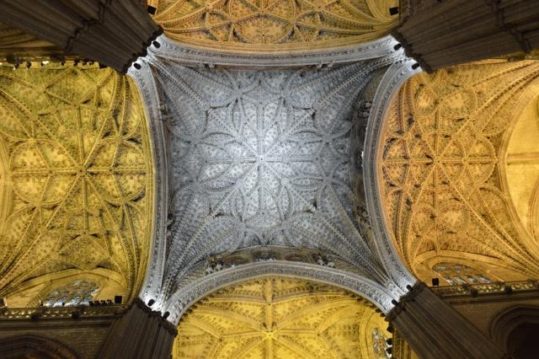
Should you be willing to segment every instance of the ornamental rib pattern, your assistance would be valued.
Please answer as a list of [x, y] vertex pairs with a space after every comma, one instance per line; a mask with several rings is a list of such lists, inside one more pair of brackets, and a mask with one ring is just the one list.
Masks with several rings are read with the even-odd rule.
[[182, 43], [191, 43], [197, 46], [225, 48], [248, 52], [266, 52], [270, 50], [302, 50], [314, 47], [321, 48], [333, 48], [338, 46], [356, 44], [376, 39], [388, 33], [396, 23], [397, 17], [391, 16], [388, 9], [399, 4], [396, 0], [304, 0], [300, 1], [290, 0], [271, 1], [267, 0], [209, 0], [197, 1], [155, 0], [151, 2], [158, 9], [154, 20], [160, 24], [169, 38]]
[[385, 68], [391, 59], [367, 61], [317, 70], [313, 69], [258, 71], [247, 71], [216, 69], [195, 69], [171, 63], [155, 63], [154, 73], [161, 88], [166, 115], [171, 199], [169, 210], [170, 221], [163, 293], [167, 298], [177, 289], [175, 284], [189, 274], [190, 268], [208, 256], [256, 245], [277, 245], [318, 248], [332, 252], [383, 281], [386, 277], [360, 234], [354, 210], [357, 199], [352, 187], [351, 131], [354, 110], [361, 102], [361, 92], [376, 70]]

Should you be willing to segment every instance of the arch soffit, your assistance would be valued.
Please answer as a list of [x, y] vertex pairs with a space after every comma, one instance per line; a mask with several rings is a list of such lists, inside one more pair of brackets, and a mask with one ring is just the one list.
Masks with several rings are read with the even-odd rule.
[[246, 264], [208, 275], [175, 292], [164, 305], [164, 310], [170, 313], [169, 320], [176, 326], [183, 314], [195, 303], [205, 297], [223, 288], [256, 278], [279, 277], [294, 278], [334, 286], [348, 291], [366, 299], [376, 306], [384, 313], [388, 313], [393, 307], [392, 300], [398, 300], [404, 292], [395, 286], [391, 290], [370, 279], [337, 269], [325, 267], [313, 264], [282, 261], [267, 261]]
[[401, 61], [396, 61], [385, 73], [377, 88], [369, 116], [365, 139], [365, 148], [363, 156], [365, 165], [364, 172], [364, 185], [367, 207], [372, 226], [377, 251], [386, 269], [399, 286], [404, 289], [413, 284], [416, 280], [403, 263], [392, 240], [392, 235], [386, 222], [382, 200], [377, 164], [381, 156], [378, 150], [380, 145], [384, 122], [388, 112], [389, 105], [404, 83], [413, 75], [421, 72], [420, 68], [416, 66], [414, 60], [406, 57], [402, 49]]

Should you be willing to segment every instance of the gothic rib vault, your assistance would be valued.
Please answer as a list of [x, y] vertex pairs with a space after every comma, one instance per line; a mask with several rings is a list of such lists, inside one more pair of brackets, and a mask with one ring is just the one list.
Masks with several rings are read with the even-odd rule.
[[231, 50], [237, 52], [303, 51], [315, 48], [332, 48], [374, 40], [386, 35], [396, 23], [397, 17], [390, 15], [388, 9], [393, 6], [398, 6], [398, 1], [394, 0], [303, 0], [299, 1], [291, 0], [278, 1], [260, 0], [207, 0], [201, 1], [153, 0], [148, 3], [156, 8], [154, 20], [160, 24], [169, 38], [179, 42], [201, 47]]
[[386, 339], [392, 335], [385, 330], [387, 324], [379, 312], [378, 314], [369, 302], [340, 289], [299, 280], [273, 277], [263, 279], [253, 280], [229, 287], [211, 295], [195, 305], [190, 313], [185, 315], [179, 325], [179, 334], [176, 339], [173, 354], [173, 358], [254, 358], [332, 358], [337, 359], [352, 358], [379, 359], [386, 358]]
[[[381, 143], [379, 168], [383, 199], [388, 223], [395, 245], [406, 263], [416, 276], [425, 281], [440, 275], [449, 282], [481, 282], [535, 278], [539, 275], [536, 229], [536, 192], [537, 104], [539, 66], [534, 60], [509, 63], [505, 61], [486, 61], [481, 63], [460, 66], [447, 70], [441, 70], [432, 75], [423, 74], [414, 77], [405, 84], [390, 105]], [[527, 125], [526, 135], [522, 130]]]
[[369, 234], [368, 222], [359, 218], [366, 205], [357, 190], [362, 189], [361, 168], [361, 148], [352, 147], [352, 139], [364, 130], [367, 118], [363, 115], [376, 91], [377, 82], [391, 64], [402, 55], [398, 51], [388, 56], [382, 56], [368, 48], [361, 50], [358, 60], [352, 57], [347, 64], [318, 68], [307, 66], [285, 69], [246, 70], [232, 67], [220, 68], [187, 66], [172, 57], [174, 44], [158, 39], [163, 45], [152, 47], [147, 59], [141, 60], [141, 70], [130, 72], [138, 81], [150, 112], [154, 112], [163, 128], [155, 131], [155, 140], [166, 156], [165, 172], [168, 191], [168, 207], [157, 216], [167, 217], [166, 242], [158, 235], [154, 256], [154, 266], [141, 297], [156, 300], [159, 307], [171, 313], [170, 319], [175, 322], [191, 303], [228, 281], [216, 280], [217, 276], [241, 277], [241, 270], [230, 270], [208, 275], [204, 267], [209, 257], [246, 248], [256, 249], [270, 245], [291, 248], [311, 248], [335, 256], [348, 264], [346, 268], [308, 270], [312, 264], [252, 263], [257, 269], [251, 273], [268, 274], [289, 270], [289, 274], [330, 283], [338, 276], [342, 277], [340, 285], [368, 298], [385, 311], [391, 308], [391, 301], [404, 293], [377, 256], [376, 246]]
[[[131, 81], [108, 70], [73, 66], [0, 72], [0, 96], [7, 121], [0, 124], [0, 246], [0, 295], [19, 306], [78, 304], [97, 297], [108, 299], [117, 294], [138, 295], [181, 327], [176, 352], [213, 350], [221, 358], [252, 348], [260, 356], [279, 351], [312, 353], [313, 345], [295, 346], [274, 331], [268, 304], [291, 290], [290, 302], [307, 306], [311, 316], [299, 319], [304, 335], [314, 335], [315, 323], [325, 316], [313, 314], [330, 291], [359, 316], [337, 320], [350, 320], [351, 330], [330, 327], [334, 334], [349, 336], [335, 347], [357, 348], [356, 325], [368, 325], [364, 315], [379, 316], [364, 301], [354, 306], [358, 294], [386, 314], [415, 281], [385, 238], [389, 238], [409, 269], [424, 282], [437, 275], [454, 285], [458, 276], [477, 282], [537, 277], [537, 156], [533, 149], [538, 134], [525, 131], [536, 119], [538, 63], [497, 61], [468, 65], [410, 79], [391, 101], [391, 95], [416, 71], [391, 37], [377, 39], [393, 25], [392, 17], [382, 13], [393, 1], [279, 1], [230, 0], [199, 3], [188, 1], [156, 1], [156, 18], [168, 35], [159, 37], [129, 72], [141, 89], [148, 121]], [[237, 308], [253, 326], [245, 336], [259, 339], [249, 343], [234, 337], [233, 344], [213, 345], [217, 337], [226, 342], [225, 334], [208, 329], [210, 323], [224, 330]], [[327, 348], [321, 345], [316, 355], [326, 357]], [[384, 131], [373, 141], [376, 125]], [[529, 182], [517, 174], [527, 170]], [[387, 219], [375, 209], [383, 205]], [[332, 302], [327, 312], [340, 310]]]
[[[152, 223], [153, 193], [152, 159], [145, 119], [138, 92], [130, 80], [110, 70], [102, 70], [93, 65], [77, 69], [72, 63], [65, 66], [51, 65], [45, 69], [29, 69], [14, 71], [6, 67], [0, 68], [0, 146], [3, 182], [0, 233], [0, 297], [5, 297], [12, 307], [36, 306], [43, 301], [55, 306], [64, 303], [76, 304], [101, 297], [109, 299], [118, 294], [132, 300], [137, 294], [145, 274]], [[50, 302], [54, 296], [59, 297], [55, 303]]]

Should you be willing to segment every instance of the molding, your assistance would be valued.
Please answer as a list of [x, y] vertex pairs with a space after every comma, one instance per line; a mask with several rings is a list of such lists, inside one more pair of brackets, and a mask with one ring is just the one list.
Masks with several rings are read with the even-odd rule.
[[378, 161], [381, 136], [387, 111], [392, 99], [406, 80], [421, 70], [412, 68], [416, 61], [407, 57], [402, 49], [399, 49], [400, 56], [386, 72], [377, 88], [371, 109], [366, 132], [364, 150], [364, 182], [367, 208], [373, 229], [376, 249], [384, 267], [399, 286], [403, 290], [417, 281], [406, 268], [398, 254], [391, 239], [391, 234], [387, 226], [381, 200], [378, 178]]
[[174, 293], [167, 302], [165, 308], [170, 314], [169, 319], [173, 324], [177, 324], [184, 313], [199, 300], [212, 293], [222, 288], [251, 279], [273, 276], [298, 278], [318, 282], [348, 290], [370, 301], [384, 313], [389, 313], [394, 306], [393, 301], [399, 298], [401, 293], [391, 291], [382, 285], [368, 278], [340, 270], [312, 264], [282, 261], [275, 261], [255, 262], [224, 270], [211, 274], [195, 281], [189, 285], [181, 288]]
[[161, 115], [162, 111], [159, 95], [150, 65], [146, 59], [139, 59], [138, 62], [142, 64], [141, 69], [137, 69], [133, 66], [130, 67], [127, 74], [133, 78], [137, 84], [142, 96], [150, 132], [153, 157], [155, 167], [154, 171], [154, 186], [155, 190], [154, 199], [154, 210], [155, 216], [153, 224], [153, 229], [152, 240], [149, 259], [144, 282], [139, 296], [145, 301], [157, 297], [162, 281], [162, 277], [164, 272], [168, 202], [168, 186], [166, 146], [164, 140], [165, 138]]

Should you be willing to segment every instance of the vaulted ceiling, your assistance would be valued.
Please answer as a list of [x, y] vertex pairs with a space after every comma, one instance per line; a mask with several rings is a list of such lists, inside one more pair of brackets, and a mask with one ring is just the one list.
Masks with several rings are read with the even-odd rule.
[[[165, 31], [125, 77], [110, 70], [70, 62], [16, 70], [0, 66], [0, 295], [10, 306], [61, 305], [120, 295], [156, 300], [155, 309], [172, 312], [169, 319], [176, 323], [194, 302], [198, 303], [182, 319], [175, 353], [176, 357], [273, 357], [329, 357], [340, 351], [339, 358], [352, 351], [364, 358], [384, 357], [381, 318], [368, 303], [349, 292], [313, 282], [338, 284], [364, 296], [386, 312], [413, 281], [399, 259], [422, 281], [439, 276], [451, 284], [469, 281], [513, 280], [539, 276], [537, 237], [539, 221], [538, 90], [539, 63], [531, 61], [487, 61], [414, 76], [389, 100], [398, 82], [416, 70], [391, 37], [384, 37], [398, 21], [388, 13], [397, 0], [272, 1], [256, 0], [177, 1], [153, 0], [154, 18]], [[50, 45], [11, 28], [0, 27], [0, 57], [55, 55]], [[366, 148], [374, 116], [386, 109], [379, 148]], [[381, 217], [399, 257], [392, 258], [393, 269], [381, 248], [390, 246], [372, 224]], [[367, 199], [377, 192], [384, 214], [372, 213]], [[371, 164], [377, 169], [378, 188], [363, 178]], [[377, 151], [377, 158], [367, 164], [368, 154]], [[378, 108], [371, 108], [380, 97], [386, 101]], [[254, 276], [259, 279], [237, 284]]]
[[448, 265], [458, 265], [462, 274], [469, 277], [473, 271], [491, 280], [510, 280], [536, 278], [539, 274], [537, 236], [537, 205], [539, 118], [537, 103], [539, 92], [539, 64], [534, 61], [509, 62], [496, 60], [441, 70], [431, 75], [423, 74], [415, 76], [404, 85], [389, 106], [379, 162], [380, 178], [388, 225], [396, 247], [407, 265], [420, 279], [427, 281], [444, 273], [436, 272], [437, 263], [443, 263], [441, 272], [446, 272]]
[[179, 334], [175, 342], [173, 357], [178, 359], [183, 358], [232, 358], [262, 358], [266, 359], [275, 358], [350, 358], [379, 359], [386, 358], [386, 340], [392, 336], [386, 330], [387, 324], [381, 314], [376, 312], [372, 305], [363, 299], [339, 289], [306, 281], [274, 277], [268, 277], [241, 283], [219, 291], [205, 298], [193, 306], [191, 311], [183, 317], [178, 329]]
[[71, 288], [71, 293], [84, 280], [92, 283], [94, 298], [100, 293], [110, 300], [115, 294], [131, 298], [139, 291], [147, 265], [153, 214], [153, 166], [146, 120], [138, 92], [129, 79], [107, 69], [100, 69], [96, 66], [76, 67], [71, 63], [64, 66], [50, 64], [45, 68], [14, 70], [0, 66], [0, 173], [2, 185], [0, 195], [0, 297], [6, 297], [10, 306], [35, 305], [60, 288]]
[[154, 20], [162, 26], [168, 37], [179, 42], [208, 47], [238, 51], [277, 51], [304, 50], [316, 48], [331, 48], [344, 45], [351, 45], [377, 39], [387, 34], [392, 27], [396, 25], [397, 16], [391, 16], [388, 9], [393, 6], [398, 6], [398, 0], [303, 0], [299, 1], [293, 0], [276, 1], [266, 0], [205, 0], [201, 1], [153, 0], [148, 3], [156, 8]]

